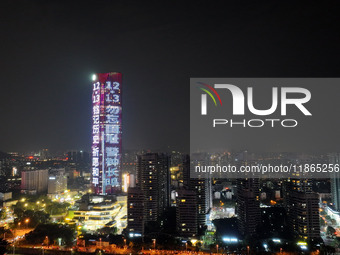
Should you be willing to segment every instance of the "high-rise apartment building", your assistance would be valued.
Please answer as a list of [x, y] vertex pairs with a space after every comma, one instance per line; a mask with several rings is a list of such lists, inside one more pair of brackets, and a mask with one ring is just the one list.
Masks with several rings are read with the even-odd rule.
[[292, 220], [291, 219], [293, 229], [298, 238], [306, 240], [308, 239], [313, 241], [317, 240], [320, 236], [320, 228], [319, 205], [319, 199], [318, 194], [314, 193], [297, 192], [293, 192], [291, 198], [291, 211], [289, 216]]
[[[192, 153], [189, 160], [188, 156], [184, 158], [184, 164], [187, 164], [187, 166], [184, 165], [183, 169], [184, 183], [188, 185], [189, 190], [196, 192], [197, 206], [197, 214], [198, 230], [202, 235], [201, 231], [206, 224], [206, 216], [212, 207], [212, 182], [211, 175], [206, 173], [202, 173], [198, 175], [193, 175], [194, 169], [193, 171], [194, 166], [205, 166], [210, 164], [208, 155], [205, 153]], [[189, 170], [190, 172], [184, 172]]]
[[284, 182], [285, 188], [285, 205], [287, 213], [288, 219], [288, 223], [294, 236], [302, 240], [309, 240], [316, 241], [320, 236], [320, 229], [319, 206], [319, 198], [318, 194], [312, 191], [312, 181], [309, 179], [291, 179]]
[[146, 153], [148, 154], [139, 155], [137, 158], [137, 187], [140, 188], [144, 195], [144, 218], [145, 222], [157, 221], [159, 217], [162, 213], [169, 205], [170, 198], [169, 197], [170, 182], [169, 177], [169, 169], [168, 156], [164, 154], [152, 153]]
[[177, 230], [180, 236], [185, 237], [193, 237], [197, 236], [198, 232], [198, 222], [197, 215], [198, 217], [197, 208], [197, 195], [195, 191], [188, 190], [184, 189], [177, 190], [178, 195], [176, 199], [176, 216]]
[[139, 237], [144, 235], [144, 195], [141, 189], [136, 187], [131, 187], [128, 189], [127, 208], [127, 218], [128, 216], [127, 230], [129, 234], [129, 237]]
[[247, 236], [255, 236], [257, 228], [260, 222], [261, 214], [260, 208], [259, 189], [259, 179], [253, 178], [249, 178], [245, 179], [237, 179], [237, 205], [236, 210], [239, 230], [242, 235]]

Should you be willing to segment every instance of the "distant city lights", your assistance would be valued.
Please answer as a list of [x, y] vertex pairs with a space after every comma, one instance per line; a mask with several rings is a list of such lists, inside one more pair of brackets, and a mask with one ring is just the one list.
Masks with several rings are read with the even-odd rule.
[[238, 238], [234, 237], [224, 237], [222, 238], [223, 242], [230, 243], [237, 243], [238, 242]]

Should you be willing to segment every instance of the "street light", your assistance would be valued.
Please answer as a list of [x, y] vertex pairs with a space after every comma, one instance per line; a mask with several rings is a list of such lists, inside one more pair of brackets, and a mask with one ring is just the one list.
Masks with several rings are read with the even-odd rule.
[[30, 220], [29, 219], [28, 217], [25, 221], [26, 225], [27, 230], [28, 228], [28, 224]]
[[152, 239], [153, 241], [154, 246], [154, 250], [156, 250], [156, 239]]
[[13, 255], [15, 254], [15, 239], [13, 242]]
[[186, 248], [186, 253], [187, 251], [187, 241], [185, 244]]
[[122, 239], [124, 240], [124, 250], [127, 248], [126, 243], [127, 239], [126, 241], [126, 238]]
[[249, 252], [250, 248], [251, 247], [247, 246], [247, 254], [249, 255]]
[[45, 238], [45, 243], [49, 248], [49, 239], [47, 235]]
[[218, 254], [218, 249], [219, 247], [217, 243], [216, 248]]

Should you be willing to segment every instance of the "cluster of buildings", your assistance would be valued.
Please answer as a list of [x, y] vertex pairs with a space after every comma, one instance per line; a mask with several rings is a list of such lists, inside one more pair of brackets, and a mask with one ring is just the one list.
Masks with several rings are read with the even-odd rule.
[[67, 179], [64, 168], [59, 169], [41, 169], [25, 170], [21, 172], [21, 192], [24, 194], [32, 194], [30, 195], [46, 193], [52, 197], [57, 196], [64, 192], [67, 188]]
[[[239, 234], [243, 236], [256, 237], [263, 213], [267, 211], [262, 209], [261, 200], [266, 199], [266, 194], [262, 191], [261, 180], [257, 179], [240, 179], [228, 180], [234, 184], [229, 192], [221, 192], [214, 196], [215, 180], [205, 176], [198, 176], [198, 178], [190, 178], [190, 164], [199, 165], [209, 164], [213, 157], [202, 154], [188, 156], [179, 154], [168, 155], [160, 153], [143, 153], [139, 155], [132, 165], [128, 182], [125, 175], [122, 179], [122, 124], [121, 120], [122, 106], [121, 102], [122, 90], [121, 82], [122, 78], [120, 73], [105, 73], [93, 75], [93, 86], [92, 101], [93, 105], [92, 148], [92, 181], [96, 194], [101, 195], [116, 194], [123, 189], [127, 194], [127, 233], [132, 237], [144, 235], [146, 225], [159, 221], [163, 212], [171, 206], [176, 207], [176, 226], [178, 235], [182, 237], [191, 238], [199, 236], [206, 225], [210, 226], [209, 215], [213, 206], [213, 198], [218, 200], [222, 197], [235, 201], [235, 209], [234, 213], [237, 217]], [[285, 180], [273, 180], [281, 185], [275, 196], [278, 200], [282, 199], [284, 202], [282, 206], [287, 217], [287, 225], [296, 238], [303, 240], [317, 240], [320, 236], [319, 211], [319, 196], [312, 188], [312, 180], [297, 178]], [[333, 181], [333, 199], [337, 200], [338, 188], [336, 177]], [[230, 163], [230, 155], [219, 157], [220, 163]], [[249, 164], [244, 156], [237, 164]], [[335, 201], [334, 207], [340, 203]]]
[[[274, 205], [271, 207], [278, 208], [282, 208], [281, 223], [280, 227], [285, 231], [289, 232], [296, 240], [317, 242], [320, 238], [320, 216], [319, 218], [320, 199], [318, 193], [314, 192], [312, 188], [312, 180], [308, 179], [287, 179], [282, 182], [283, 198], [283, 202], [280, 206]], [[260, 192], [261, 188], [259, 179], [237, 179], [236, 204], [236, 213], [238, 221], [238, 228], [242, 236], [257, 237], [260, 230], [261, 221], [268, 209], [261, 204]], [[272, 231], [277, 233], [277, 229]]]
[[[261, 231], [261, 226], [270, 222], [268, 227], [273, 226], [270, 232], [278, 237], [278, 233], [290, 233], [291, 238], [303, 242], [318, 242], [320, 238], [320, 219], [319, 215], [320, 205], [320, 194], [313, 189], [314, 180], [301, 178], [269, 181], [280, 187], [273, 190], [272, 194], [264, 191], [263, 186], [268, 180], [245, 178], [225, 180], [223, 188], [216, 191], [219, 185], [214, 179], [204, 178], [190, 178], [190, 161], [196, 160], [183, 155], [181, 163], [175, 167], [175, 174], [171, 165], [171, 155], [155, 153], [147, 153], [137, 157], [136, 165], [137, 175], [135, 187], [128, 189], [127, 208], [127, 231], [130, 237], [140, 237], [144, 235], [145, 226], [159, 221], [161, 215], [168, 207], [176, 207], [176, 227], [178, 236], [187, 239], [196, 239], [204, 234], [209, 229], [212, 209], [222, 207], [225, 217], [237, 217], [237, 234], [233, 240], [253, 238], [258, 238]], [[227, 215], [227, 208], [215, 203], [220, 202], [222, 197], [226, 200], [234, 201], [234, 212]], [[268, 206], [264, 201], [268, 200], [267, 196], [271, 198]], [[276, 224], [270, 221], [276, 219]]]
[[[35, 194], [46, 193], [52, 198], [57, 197], [73, 185], [78, 187], [77, 176], [87, 184], [81, 188], [91, 191], [77, 201], [71, 221], [86, 227], [91, 232], [99, 229], [116, 227], [121, 234], [124, 228], [130, 238], [144, 237], [147, 225], [161, 224], [162, 215], [168, 208], [175, 207], [176, 215], [176, 231], [178, 236], [188, 240], [197, 238], [212, 230], [211, 220], [214, 213], [217, 218], [232, 217], [237, 220], [237, 235], [225, 238], [226, 242], [251, 238], [256, 239], [259, 235], [261, 225], [268, 225], [268, 229], [273, 233], [288, 231], [296, 240], [317, 242], [320, 238], [320, 193], [313, 188], [313, 180], [304, 178], [277, 179], [270, 181], [253, 178], [223, 179], [219, 181], [206, 175], [200, 175], [190, 179], [190, 171], [193, 165], [200, 166], [212, 164], [217, 160], [220, 165], [233, 163], [242, 164], [250, 164], [250, 158], [244, 154], [237, 156], [229, 154], [209, 155], [205, 153], [198, 153], [190, 156], [175, 152], [170, 154], [156, 153], [122, 154], [122, 77], [120, 73], [94, 74], [92, 86], [92, 146], [90, 155], [80, 151], [70, 151], [65, 159], [68, 163], [66, 167], [53, 168], [31, 167], [29, 163], [21, 171], [21, 192], [25, 194]], [[327, 210], [340, 219], [340, 175], [338, 171], [331, 178], [333, 200]], [[329, 163], [339, 164], [339, 153], [329, 154]], [[40, 152], [41, 160], [46, 161], [50, 155], [46, 149]], [[12, 167], [12, 177], [18, 176], [19, 169]], [[264, 188], [264, 184], [273, 190], [273, 194], [269, 194]], [[227, 200], [232, 204], [228, 207], [223, 205]], [[273, 221], [274, 218], [283, 219], [278, 223]], [[268, 160], [275, 160], [275, 156], [271, 156]], [[263, 201], [269, 201], [266, 205]]]
[[[206, 223], [206, 215], [209, 209], [207, 200], [212, 200], [207, 195], [207, 181], [203, 179], [194, 180], [189, 178], [190, 164], [188, 156], [183, 156], [180, 166], [183, 174], [180, 183], [177, 187], [170, 185], [171, 174], [170, 169], [170, 165], [171, 157], [165, 154], [155, 153], [148, 153], [137, 156], [137, 170], [136, 186], [128, 189], [128, 222], [127, 231], [131, 237], [144, 235], [144, 227], [148, 224], [157, 224], [165, 210], [171, 206], [176, 206], [176, 225], [179, 236], [189, 238], [197, 237], [200, 229], [204, 227]], [[171, 191], [175, 191], [175, 197], [171, 196]]]

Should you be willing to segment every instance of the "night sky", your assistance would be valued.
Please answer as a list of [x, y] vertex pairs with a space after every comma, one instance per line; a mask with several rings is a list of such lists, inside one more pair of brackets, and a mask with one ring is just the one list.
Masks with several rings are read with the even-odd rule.
[[187, 152], [189, 148], [189, 77], [336, 77], [340, 76], [339, 53], [339, 9], [334, 1], [303, 4], [296, 1], [110, 1], [19, 1], [9, 0], [0, 2], [0, 49], [1, 53], [0, 68], [1, 82], [0, 105], [1, 122], [0, 129], [0, 151], [26, 151], [47, 148], [53, 151], [76, 149], [89, 150], [91, 141], [91, 75], [95, 72], [106, 72], [117, 71], [123, 73], [123, 145], [124, 149], [155, 149], [164, 150], [168, 148]]

